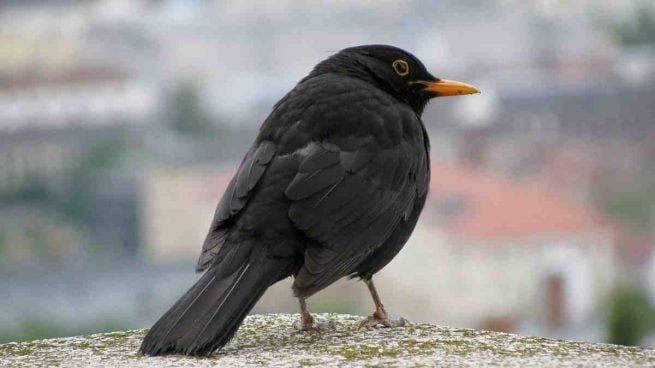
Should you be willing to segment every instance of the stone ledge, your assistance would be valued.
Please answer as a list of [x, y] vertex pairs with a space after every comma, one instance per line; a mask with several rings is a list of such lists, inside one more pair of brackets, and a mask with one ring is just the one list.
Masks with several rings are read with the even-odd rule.
[[336, 323], [336, 330], [322, 334], [297, 332], [294, 326], [299, 315], [273, 314], [249, 316], [234, 341], [219, 353], [207, 358], [194, 358], [181, 356], [145, 357], [136, 354], [145, 330], [98, 334], [81, 337], [61, 338], [0, 345], [0, 367], [6, 367], [157, 367], [222, 367], [251, 366], [260, 367], [319, 366], [345, 367], [354, 366], [466, 366], [470, 367], [491, 366], [515, 367], [644, 366], [655, 366], [655, 350], [602, 344], [573, 342], [467, 329], [458, 329], [422, 324], [412, 324], [404, 328], [365, 330], [358, 330], [353, 326], [360, 317], [347, 315], [325, 314], [315, 316], [323, 320], [330, 319]]

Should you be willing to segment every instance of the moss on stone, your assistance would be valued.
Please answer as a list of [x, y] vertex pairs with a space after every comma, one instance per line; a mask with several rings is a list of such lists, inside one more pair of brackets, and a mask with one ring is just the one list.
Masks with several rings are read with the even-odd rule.
[[437, 366], [557, 366], [655, 366], [655, 351], [647, 349], [556, 340], [466, 329], [455, 329], [424, 324], [411, 324], [402, 328], [361, 330], [356, 328], [357, 316], [326, 314], [315, 316], [321, 320], [333, 320], [335, 330], [322, 333], [300, 333], [297, 326], [298, 315], [271, 314], [249, 316], [232, 343], [209, 358], [198, 358], [179, 356], [145, 358], [137, 353], [140, 342], [147, 330], [121, 332], [0, 345], [0, 365], [20, 368], [47, 366], [73, 367], [82, 366], [131, 367], [160, 366], [216, 367], [249, 366], [257, 367], [282, 366], [361, 366], [380, 367], [400, 365], [410, 367]]

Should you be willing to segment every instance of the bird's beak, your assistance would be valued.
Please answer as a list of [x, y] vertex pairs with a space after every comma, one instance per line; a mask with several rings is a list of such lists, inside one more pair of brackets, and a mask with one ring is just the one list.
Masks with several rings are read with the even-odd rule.
[[437, 79], [433, 81], [415, 81], [410, 83], [415, 84], [420, 84], [424, 86], [423, 90], [432, 94], [436, 97], [464, 95], [480, 93], [478, 89], [469, 84], [457, 81], [442, 79]]

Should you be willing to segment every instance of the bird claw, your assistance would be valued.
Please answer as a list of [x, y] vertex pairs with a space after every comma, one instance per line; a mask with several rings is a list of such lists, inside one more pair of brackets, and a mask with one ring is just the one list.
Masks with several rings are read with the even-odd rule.
[[336, 329], [336, 325], [334, 321], [331, 320], [327, 322], [313, 323], [310, 325], [305, 326], [301, 326], [300, 331], [303, 332], [313, 332], [320, 333], [328, 331], [332, 331]]
[[299, 321], [293, 324], [299, 332], [314, 332], [319, 333], [328, 331], [332, 331], [336, 329], [336, 323], [332, 320], [325, 322], [315, 322], [312, 317], [308, 319]]
[[367, 317], [359, 322], [357, 325], [358, 328], [375, 328], [379, 326], [383, 328], [387, 328], [402, 327], [408, 324], [408, 321], [404, 318], [399, 318], [398, 320], [394, 320], [387, 317], [381, 318], [375, 313]]

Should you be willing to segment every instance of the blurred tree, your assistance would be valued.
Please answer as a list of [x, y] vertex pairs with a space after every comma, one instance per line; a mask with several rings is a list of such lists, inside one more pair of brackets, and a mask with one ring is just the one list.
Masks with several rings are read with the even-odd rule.
[[200, 138], [210, 136], [214, 136], [218, 134], [218, 130], [216, 126], [212, 124], [211, 119], [208, 112], [204, 109], [200, 95], [198, 86], [192, 82], [181, 82], [174, 90], [170, 98], [170, 104], [171, 112], [169, 122], [169, 127], [174, 131], [182, 135], [195, 138]]
[[604, 198], [604, 208], [606, 213], [612, 218], [633, 229], [640, 230], [649, 230], [653, 224], [655, 213], [655, 185], [646, 185], [642, 183], [636, 187], [624, 187], [607, 194], [606, 198]]
[[648, 44], [655, 44], [655, 10], [649, 3], [644, 1], [641, 4], [630, 18], [619, 23], [615, 23], [612, 27], [613, 32], [621, 44], [630, 46]]
[[622, 286], [615, 289], [612, 293], [609, 300], [609, 313], [607, 321], [607, 338], [609, 343], [624, 345], [637, 345], [652, 327], [655, 321], [655, 316], [646, 296], [643, 291], [634, 288]]
[[19, 203], [26, 204], [40, 204], [49, 203], [52, 198], [51, 188], [49, 188], [44, 178], [36, 177], [27, 177], [22, 185], [14, 189], [0, 192], [0, 207], [5, 207], [14, 205]]
[[58, 199], [57, 208], [64, 214], [78, 222], [83, 223], [89, 218], [93, 203], [93, 197], [97, 189], [98, 185], [120, 162], [127, 150], [125, 139], [118, 137], [113, 137], [98, 142], [91, 146], [75, 165], [68, 176], [68, 182]]
[[5, 259], [6, 254], [6, 249], [7, 245], [6, 236], [1, 230], [0, 232], [0, 259]]

